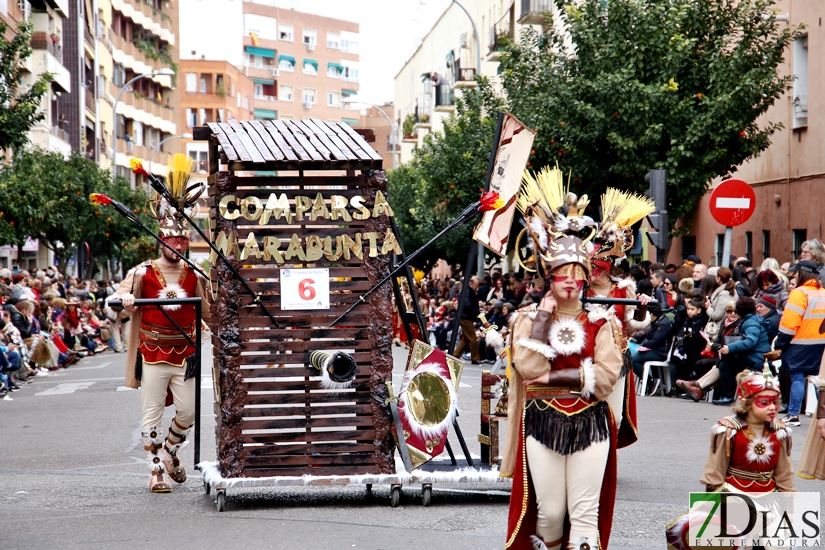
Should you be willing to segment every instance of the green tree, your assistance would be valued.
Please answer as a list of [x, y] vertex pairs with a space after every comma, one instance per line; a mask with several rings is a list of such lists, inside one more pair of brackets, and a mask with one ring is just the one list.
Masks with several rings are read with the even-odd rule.
[[543, 33], [527, 27], [522, 33], [520, 43], [506, 46], [500, 65], [501, 82], [511, 111], [521, 120], [538, 131], [532, 163], [535, 167], [558, 163], [565, 172], [572, 171], [575, 191], [598, 197], [607, 186], [637, 191], [647, 190], [643, 177], [652, 168], [667, 169], [670, 219], [688, 221], [713, 178], [731, 174], [737, 166], [769, 147], [771, 135], [783, 126], [760, 118], [791, 85], [794, 77], [778, 74], [787, 47], [800, 30], [777, 21], [774, 0], [673, 0], [597, 1], [556, 0], [565, 32], [558, 32], [551, 23]]
[[[412, 162], [389, 173], [392, 203], [407, 251], [414, 251], [450, 223], [465, 207], [478, 199], [482, 192], [488, 167], [490, 150], [497, 121], [497, 112], [503, 108], [503, 102], [496, 95], [488, 80], [477, 76], [478, 88], [466, 90], [462, 97], [456, 98], [456, 115], [445, 120], [442, 131], [425, 136], [423, 146], [418, 149]], [[466, 261], [472, 226], [467, 225], [450, 233], [422, 254], [416, 264], [424, 267], [442, 257], [452, 264]]]
[[8, 227], [4, 233], [0, 223], [0, 243], [22, 245], [27, 237], [39, 239], [42, 244], [54, 252], [59, 268], [63, 271], [80, 243], [88, 243], [92, 253], [93, 261], [89, 271], [93, 274], [96, 260], [122, 259], [126, 243], [141, 235], [141, 230], [109, 207], [95, 207], [88, 199], [90, 193], [103, 193], [123, 203], [139, 215], [146, 224], [152, 226], [152, 220], [145, 213], [146, 194], [140, 189], [133, 191], [125, 179], [121, 178], [112, 184], [110, 172], [102, 170], [93, 162], [77, 152], [67, 159], [59, 153], [34, 148], [18, 151], [10, 165], [0, 170], [0, 204], [4, 205], [4, 219]]
[[26, 22], [20, 23], [17, 28], [17, 33], [7, 38], [8, 26], [0, 21], [0, 105], [4, 106], [0, 110], [0, 149], [21, 149], [28, 141], [27, 132], [36, 123], [43, 119], [45, 115], [39, 108], [41, 100], [53, 78], [51, 73], [41, 73], [27, 91], [20, 93], [23, 76], [26, 72], [25, 63], [32, 53], [30, 46], [32, 35], [31, 23]]

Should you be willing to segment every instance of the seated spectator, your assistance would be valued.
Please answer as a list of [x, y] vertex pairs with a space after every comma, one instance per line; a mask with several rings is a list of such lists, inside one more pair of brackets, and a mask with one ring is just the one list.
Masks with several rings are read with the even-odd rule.
[[777, 300], [773, 295], [763, 294], [756, 300], [756, 313], [767, 322], [768, 341], [772, 343], [778, 334], [779, 324], [781, 320], [781, 316], [777, 310]]
[[[641, 378], [644, 370], [644, 363], [650, 361], [662, 361], [666, 359], [669, 349], [669, 335], [671, 328], [671, 320], [663, 313], [659, 303], [652, 301], [647, 305], [647, 310], [651, 317], [651, 325], [645, 330], [633, 335], [633, 339], [641, 342], [639, 347], [632, 355], [633, 370], [637, 377]], [[655, 391], [655, 387], [649, 391]]]
[[770, 344], [768, 339], [767, 322], [755, 313], [755, 301], [750, 297], [740, 297], [736, 303], [736, 312], [742, 319], [741, 332], [741, 339], [728, 343], [719, 350], [721, 358], [718, 365], [722, 387], [721, 396], [712, 403], [719, 405], [728, 405], [733, 402], [736, 385], [736, 376], [743, 370], [747, 369], [755, 371], [763, 366], [765, 360], [764, 354], [770, 351]]

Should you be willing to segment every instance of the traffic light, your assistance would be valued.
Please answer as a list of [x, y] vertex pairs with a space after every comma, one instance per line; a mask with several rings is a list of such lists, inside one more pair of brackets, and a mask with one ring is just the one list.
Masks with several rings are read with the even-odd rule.
[[651, 227], [648, 233], [651, 243], [659, 250], [667, 250], [669, 243], [669, 239], [668, 216], [667, 212], [658, 212], [660, 213], [649, 214], [648, 219]]
[[644, 179], [649, 185], [649, 190], [647, 195], [654, 200], [657, 211], [667, 211], [666, 188], [666, 170], [662, 169], [655, 169], [650, 171], [646, 174]]

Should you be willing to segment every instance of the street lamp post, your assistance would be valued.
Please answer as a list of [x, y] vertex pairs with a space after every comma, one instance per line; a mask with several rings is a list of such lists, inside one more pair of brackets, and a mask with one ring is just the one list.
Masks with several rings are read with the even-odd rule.
[[348, 104], [355, 104], [353, 103], [368, 105], [373, 107], [379, 111], [387, 120], [391, 129], [390, 142], [392, 150], [392, 157], [393, 169], [395, 169], [397, 165], [397, 154], [396, 137], [397, 127], [385, 111], [375, 104], [356, 99], [344, 99], [341, 103]]
[[114, 130], [113, 134], [114, 138], [112, 159], [113, 163], [113, 184], [116, 180], [116, 176], [117, 164], [116, 165], [118, 132], [117, 115], [116, 108], [123, 92], [134, 82], [142, 78], [156, 76], [172, 76], [176, 73], [170, 68], [161, 68], [163, 69], [149, 73], [136, 76], [124, 84], [117, 95], [113, 105], [113, 112], [115, 119]]
[[152, 150], [149, 159], [149, 167], [151, 167], [154, 155], [161, 147], [165, 143], [172, 140], [179, 139], [189, 139], [193, 138], [193, 135], [189, 133], [185, 133], [177, 136], [171, 136], [159, 142]]

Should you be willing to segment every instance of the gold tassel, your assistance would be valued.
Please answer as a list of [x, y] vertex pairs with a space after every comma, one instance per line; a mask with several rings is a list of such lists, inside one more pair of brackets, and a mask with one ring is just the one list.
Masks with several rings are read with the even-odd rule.
[[636, 223], [655, 211], [655, 204], [652, 198], [612, 188], [608, 188], [602, 196], [601, 201], [603, 225], [607, 222], [613, 222], [622, 227], [629, 227]]

